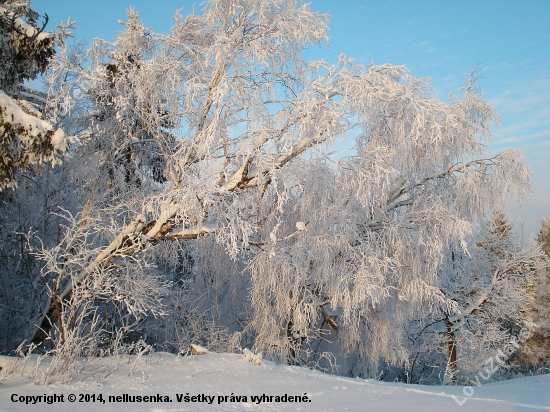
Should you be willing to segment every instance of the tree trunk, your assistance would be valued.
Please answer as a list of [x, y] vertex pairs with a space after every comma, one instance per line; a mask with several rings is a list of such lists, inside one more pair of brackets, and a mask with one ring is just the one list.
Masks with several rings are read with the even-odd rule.
[[447, 319], [445, 322], [447, 330], [446, 335], [447, 335], [448, 357], [446, 376], [446, 379], [453, 385], [457, 385], [457, 367], [456, 363], [457, 359], [457, 348], [455, 336], [455, 332], [453, 328], [453, 323]]

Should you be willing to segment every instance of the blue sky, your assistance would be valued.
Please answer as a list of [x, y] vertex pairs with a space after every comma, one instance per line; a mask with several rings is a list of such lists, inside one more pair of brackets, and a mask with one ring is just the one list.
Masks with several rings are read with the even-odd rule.
[[[509, 201], [508, 210], [516, 223], [522, 224], [525, 237], [539, 230], [541, 218], [550, 216], [550, 0], [455, 0], [451, 1], [431, 0], [310, 0], [311, 9], [331, 14], [330, 45], [306, 51], [306, 58], [335, 62], [340, 52], [353, 57], [362, 63], [406, 65], [413, 76], [430, 77], [438, 97], [444, 99], [448, 92], [455, 93], [464, 82], [466, 73], [478, 65], [483, 76], [479, 84], [485, 93], [485, 98], [495, 107], [502, 118], [501, 128], [493, 128], [494, 137], [489, 149], [493, 155], [504, 149], [512, 148], [521, 150], [528, 166], [532, 169], [534, 195], [523, 201], [521, 208], [516, 201]], [[90, 42], [97, 37], [111, 40], [120, 28], [117, 19], [125, 20], [125, 11], [131, 4], [139, 12], [144, 24], [159, 33], [167, 33], [173, 22], [172, 17], [176, 9], [183, 7], [183, 14], [201, 10], [200, 1], [88, 0], [32, 0], [32, 7], [41, 14], [46, 13], [50, 16], [49, 30], [68, 17], [77, 21], [75, 34], [76, 40], [86, 39]]]

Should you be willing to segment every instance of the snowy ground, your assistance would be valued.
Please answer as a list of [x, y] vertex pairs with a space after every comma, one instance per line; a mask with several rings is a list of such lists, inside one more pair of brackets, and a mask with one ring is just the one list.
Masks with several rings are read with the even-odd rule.
[[[294, 410], [303, 411], [462, 411], [519, 411], [550, 410], [550, 375], [537, 376], [483, 385], [464, 390], [469, 395], [461, 407], [455, 400], [464, 401], [463, 387], [435, 387], [387, 383], [327, 375], [303, 368], [277, 365], [268, 361], [262, 366], [247, 362], [243, 355], [210, 353], [202, 356], [177, 357], [170, 354], [161, 353], [145, 358], [129, 358], [115, 366], [114, 360], [110, 359], [112, 371], [100, 385], [96, 382], [100, 373], [82, 380], [78, 379], [65, 385], [58, 383], [46, 386], [36, 385], [19, 371], [13, 374], [0, 388], [0, 411], [159, 411], [207, 411], [211, 410], [264, 411]], [[165, 397], [163, 402], [121, 402], [124, 394], [144, 396]], [[299, 397], [302, 401], [307, 393], [307, 402], [279, 402], [275, 402], [275, 396], [286, 395]], [[54, 395], [63, 395], [62, 402], [47, 404], [36, 397]], [[263, 394], [273, 396], [273, 402], [252, 401], [252, 396], [262, 396]], [[179, 396], [196, 396], [195, 402], [178, 401]], [[245, 397], [238, 401], [231, 402], [231, 395]], [[30, 370], [33, 358], [26, 365], [24, 375]], [[69, 395], [76, 395], [75, 403], [68, 402]], [[96, 396], [96, 402], [92, 401], [91, 395]], [[212, 404], [204, 400], [207, 395]], [[104, 402], [97, 400], [100, 394]], [[25, 399], [32, 403], [25, 404]]]

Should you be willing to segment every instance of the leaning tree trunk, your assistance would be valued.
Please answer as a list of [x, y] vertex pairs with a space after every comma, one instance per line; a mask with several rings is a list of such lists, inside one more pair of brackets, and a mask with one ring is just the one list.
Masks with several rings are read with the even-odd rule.
[[[118, 258], [131, 255], [146, 248], [150, 245], [164, 240], [193, 239], [211, 233], [213, 229], [205, 226], [185, 229], [176, 232], [172, 232], [176, 225], [176, 206], [173, 200], [169, 198], [161, 207], [161, 213], [156, 220], [146, 222], [145, 217], [141, 215], [136, 217], [133, 222], [126, 226], [118, 236], [71, 282], [57, 295], [57, 300], [51, 299], [44, 314], [36, 325], [32, 335], [31, 342], [38, 346], [42, 344], [47, 337], [58, 316], [58, 308], [70, 300], [74, 286], [80, 285], [89, 274], [95, 270], [106, 270]], [[230, 192], [240, 190], [256, 188], [262, 186], [264, 191], [271, 181], [270, 169], [257, 169], [253, 171], [247, 170], [253, 157], [247, 156], [241, 168], [236, 171], [225, 184], [220, 182], [221, 187]], [[310, 147], [324, 139], [325, 129], [316, 140], [308, 137], [302, 139], [289, 154], [279, 156], [275, 169], [279, 169]]]

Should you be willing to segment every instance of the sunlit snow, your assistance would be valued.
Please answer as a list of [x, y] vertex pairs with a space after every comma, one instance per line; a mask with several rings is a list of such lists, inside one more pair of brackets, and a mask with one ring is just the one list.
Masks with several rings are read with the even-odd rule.
[[[248, 362], [242, 354], [210, 353], [204, 356], [180, 356], [164, 353], [158, 353], [148, 357], [105, 358], [99, 362], [92, 359], [89, 370], [65, 385], [58, 383], [47, 386], [36, 385], [27, 377], [33, 368], [32, 362], [36, 360], [35, 354], [28, 362], [22, 376], [20, 370], [12, 375], [0, 388], [0, 411], [158, 411], [207, 411], [211, 410], [262, 411], [443, 411], [447, 412], [458, 411], [519, 411], [550, 410], [550, 374], [485, 384], [465, 390], [463, 387], [410, 385], [340, 377], [294, 366], [277, 365], [265, 360], [262, 366]], [[20, 402], [12, 402], [11, 398], [25, 400], [24, 396], [54, 395], [63, 395], [64, 403], [26, 405]], [[128, 402], [132, 396], [154, 396], [168, 396], [171, 402]], [[301, 398], [308, 397], [306, 402], [277, 402], [285, 395]], [[463, 401], [466, 393], [473, 392], [460, 407], [456, 400]], [[70, 394], [77, 395], [74, 403], [67, 401]], [[89, 395], [89, 402], [79, 402], [82, 393], [82, 401]], [[193, 401], [185, 403], [186, 394]], [[92, 402], [90, 396], [96, 394], [96, 401]], [[47, 361], [40, 366], [46, 371]], [[100, 393], [105, 403], [97, 400]], [[230, 402], [232, 395], [234, 400], [240, 397], [240, 401]], [[265, 400], [272, 396], [272, 402], [260, 401]]]

